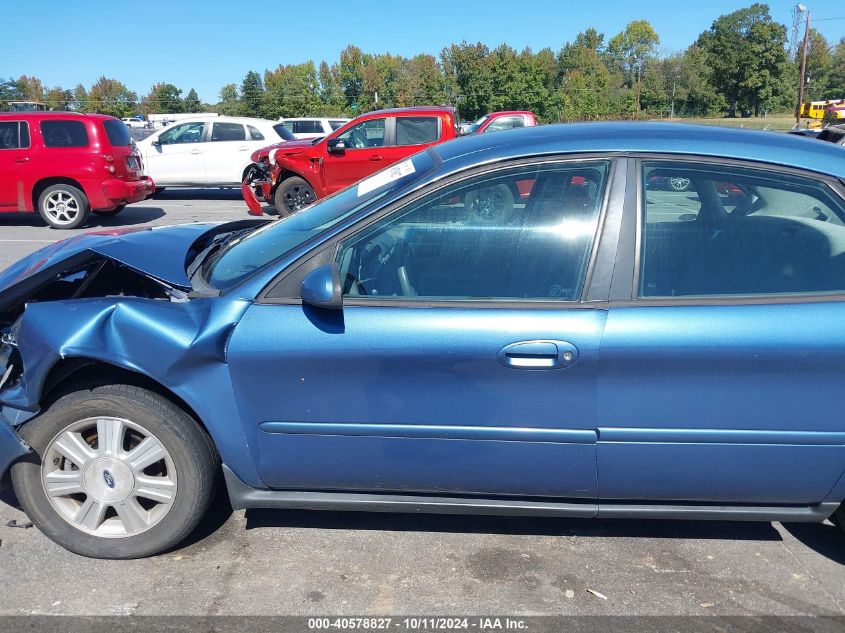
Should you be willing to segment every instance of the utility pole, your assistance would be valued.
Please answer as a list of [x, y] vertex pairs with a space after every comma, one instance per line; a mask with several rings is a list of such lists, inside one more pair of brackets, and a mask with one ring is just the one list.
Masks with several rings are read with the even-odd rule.
[[806, 18], [800, 65], [799, 82], [798, 103], [796, 113], [796, 126], [800, 127], [801, 114], [803, 106], [806, 63], [809, 34], [810, 12], [807, 8], [800, 4], [797, 6], [798, 12], [806, 12]]

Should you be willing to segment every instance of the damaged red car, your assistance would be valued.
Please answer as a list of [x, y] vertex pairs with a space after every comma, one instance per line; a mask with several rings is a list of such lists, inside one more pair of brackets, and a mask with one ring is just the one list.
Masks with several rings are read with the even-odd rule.
[[430, 146], [455, 138], [458, 134], [454, 108], [437, 106], [421, 106], [369, 112], [354, 119], [328, 136], [315, 139], [284, 142], [261, 149], [251, 155], [255, 167], [248, 171], [241, 187], [251, 215], [263, 215], [264, 211], [261, 200], [274, 205], [281, 217], [297, 212], [319, 199], [353, 184], [379, 170]]

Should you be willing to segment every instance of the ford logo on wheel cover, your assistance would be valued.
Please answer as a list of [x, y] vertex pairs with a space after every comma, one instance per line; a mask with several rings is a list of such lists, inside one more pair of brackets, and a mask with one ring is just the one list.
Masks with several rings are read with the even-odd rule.
[[108, 470], [104, 470], [103, 475], [106, 485], [110, 488], [115, 488], [115, 481], [113, 476]]

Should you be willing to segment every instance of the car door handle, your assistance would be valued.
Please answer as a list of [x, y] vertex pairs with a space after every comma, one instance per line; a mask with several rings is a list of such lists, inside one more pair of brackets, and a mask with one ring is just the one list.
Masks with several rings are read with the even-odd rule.
[[16, 158], [15, 161], [17, 163], [24, 163], [29, 161], [30, 160], [29, 157], [18, 157], [20, 158]]
[[568, 342], [556, 340], [533, 340], [514, 343], [501, 348], [497, 356], [499, 362], [506, 367], [521, 369], [532, 369], [536, 370], [565, 368], [574, 364], [578, 357], [578, 351], [576, 347]]
[[239, 149], [239, 151], [245, 151], [249, 149], [247, 146], [241, 146], [237, 149]]
[[369, 160], [374, 162], [383, 160], [383, 156], [381, 155], [371, 155], [369, 158]]
[[190, 154], [195, 155], [203, 153], [198, 149], [192, 149], [190, 152]]

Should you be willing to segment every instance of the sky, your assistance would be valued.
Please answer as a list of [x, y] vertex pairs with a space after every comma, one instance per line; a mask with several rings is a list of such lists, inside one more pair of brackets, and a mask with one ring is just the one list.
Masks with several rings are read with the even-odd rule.
[[[173, 83], [185, 93], [194, 87], [203, 101], [215, 103], [222, 85], [232, 82], [239, 84], [248, 69], [262, 71], [309, 60], [335, 62], [344, 47], [353, 43], [367, 52], [409, 56], [423, 52], [437, 56], [443, 47], [465, 40], [495, 46], [505, 42], [517, 50], [551, 48], [555, 51], [591, 25], [610, 38], [632, 20], [647, 19], [661, 37], [661, 52], [668, 53], [685, 49], [719, 16], [750, 5], [752, 1], [702, 0], [522, 0], [376, 0], [300, 2], [226, 2], [215, 0], [98, 0], [3, 0], [3, 24], [26, 26], [5, 29], [0, 40], [0, 77], [37, 76], [46, 87], [71, 88], [81, 82], [87, 87], [103, 75], [118, 79], [142, 97], [156, 81]], [[815, 27], [833, 43], [845, 36], [845, 7], [840, 0], [805, 0]], [[772, 18], [791, 26], [793, 2], [769, 1]]]

